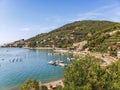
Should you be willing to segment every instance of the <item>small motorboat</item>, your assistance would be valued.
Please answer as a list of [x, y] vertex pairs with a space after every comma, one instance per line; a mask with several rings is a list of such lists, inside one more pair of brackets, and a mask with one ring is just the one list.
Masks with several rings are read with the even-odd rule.
[[67, 58], [67, 60], [72, 61], [76, 60], [74, 59], [76, 58]]
[[63, 63], [65, 62], [61, 60], [57, 60], [54, 62], [59, 63]]
[[56, 63], [53, 61], [49, 61], [48, 64], [54, 65]]
[[65, 67], [67, 66], [67, 64], [61, 63], [59, 63], [58, 66]]

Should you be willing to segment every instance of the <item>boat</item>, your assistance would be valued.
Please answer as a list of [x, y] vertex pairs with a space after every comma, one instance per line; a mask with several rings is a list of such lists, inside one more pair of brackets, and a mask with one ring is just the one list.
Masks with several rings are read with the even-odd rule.
[[63, 62], [64, 61], [59, 60], [55, 60], [57, 61], [49, 61], [48, 64], [57, 66], [61, 66], [64, 67], [68, 65]]
[[57, 60], [56, 62], [55, 60], [55, 65], [64, 67], [68, 65], [66, 64], [62, 61], [61, 60]]
[[16, 61], [17, 62], [20, 60], [17, 58]]
[[49, 61], [48, 64], [53, 65], [55, 65], [55, 62], [53, 61]]
[[76, 60], [74, 59], [76, 58], [67, 58], [67, 60], [72, 61]]
[[63, 67], [67, 66], [67, 64], [61, 63], [59, 63], [58, 66], [62, 66]]
[[71, 60], [75, 60], [75, 58], [71, 58]]
[[22, 60], [22, 58], [20, 58], [20, 63]]
[[68, 58], [66, 59], [70, 61], [70, 58]]
[[63, 63], [65, 62], [61, 60], [57, 60], [54, 62], [59, 63]]
[[15, 57], [12, 61], [13, 63], [15, 61]]

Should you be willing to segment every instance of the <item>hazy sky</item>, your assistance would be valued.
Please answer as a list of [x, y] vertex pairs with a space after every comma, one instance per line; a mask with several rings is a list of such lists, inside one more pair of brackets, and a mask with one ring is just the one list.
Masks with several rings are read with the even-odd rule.
[[67, 23], [80, 20], [108, 20], [113, 21], [120, 22], [120, 0], [0, 0], [0, 44], [3, 43], [11, 42], [12, 41], [24, 38], [28, 38], [41, 33], [44, 32], [48, 32]]

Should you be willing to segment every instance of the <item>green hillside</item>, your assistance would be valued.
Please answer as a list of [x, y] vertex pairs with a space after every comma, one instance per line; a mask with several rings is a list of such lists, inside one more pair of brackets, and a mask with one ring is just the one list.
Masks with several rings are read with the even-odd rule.
[[95, 32], [92, 37], [87, 39], [88, 41], [88, 43], [83, 47], [85, 48], [89, 47], [91, 51], [105, 52], [109, 52], [108, 51], [112, 54], [117, 54], [115, 52], [118, 50], [120, 50], [120, 24], [116, 24], [116, 25], [111, 26], [108, 28], [101, 30]]
[[[93, 40], [100, 37], [99, 36], [99, 35], [105, 32], [107, 32], [118, 29], [116, 27], [117, 24], [119, 27], [118, 23], [114, 22], [106, 21], [97, 21], [87, 20], [89, 21], [85, 20], [87, 21], [78, 21], [68, 24], [65, 25], [59, 28], [48, 33], [46, 33], [40, 34], [25, 41], [28, 46], [31, 47], [49, 47], [56, 46], [54, 47], [65, 48], [70, 47], [74, 44], [73, 43], [79, 42], [85, 40], [89, 40], [89, 43], [92, 43], [92, 38]], [[107, 42], [110, 40], [107, 38], [106, 37], [106, 42]], [[110, 36], [109, 38], [114, 38], [114, 36]], [[92, 47], [89, 45], [89, 44], [85, 46], [87, 46]], [[116, 36], [115, 38], [116, 40], [119, 39], [119, 38], [116, 39]], [[97, 45], [96, 43], [95, 45]], [[95, 47], [94, 45], [93, 47]], [[111, 40], [113, 39], [110, 39]]]

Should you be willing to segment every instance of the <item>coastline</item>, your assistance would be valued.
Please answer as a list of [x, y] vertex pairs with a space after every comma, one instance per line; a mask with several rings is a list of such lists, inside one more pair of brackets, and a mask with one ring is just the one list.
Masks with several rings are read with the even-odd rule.
[[22, 48], [29, 49], [33, 49], [37, 50], [42, 49], [40, 50], [44, 49], [42, 50], [46, 49], [51, 50], [54, 48], [48, 47], [34, 47], [36, 48], [29, 47], [24, 47]]
[[[65, 79], [61, 78], [60, 79], [52, 80], [44, 82], [39, 82], [39, 86], [41, 87], [42, 86], [46, 86], [48, 89], [49, 90], [51, 85], [53, 88], [54, 88], [59, 85], [62, 85], [60, 86], [64, 87], [63, 80]], [[9, 88], [9, 90], [20, 90], [20, 86], [22, 85], [18, 86], [17, 86]]]
[[55, 49], [54, 52], [63, 53], [68, 53], [70, 51], [66, 50], [65, 50], [61, 48], [62, 49]]
[[43, 86], [45, 86], [49, 89], [51, 85], [53, 88], [59, 85], [62, 85], [60, 86], [64, 87], [63, 80], [65, 79], [61, 78], [61, 79], [53, 80], [45, 82], [41, 83], [43, 82], [39, 82], [39, 86], [45, 85]]
[[[51, 85], [53, 88], [57, 86], [58, 85], [62, 85], [60, 86], [64, 87], [63, 80], [65, 79], [61, 78], [58, 78], [60, 79], [56, 79], [43, 82], [39, 82], [39, 86], [43, 86], [42, 85], [47, 87], [48, 89], [49, 90]], [[21, 85], [19, 86], [9, 87], [9, 90], [20, 90]]]
[[36, 48], [28, 47], [24, 47], [22, 48], [29, 49], [42, 50], [47, 50], [45, 49], [52, 50], [57, 53], [71, 53], [67, 50], [65, 50], [61, 48], [55, 48], [55, 49], [51, 47], [34, 47]]

